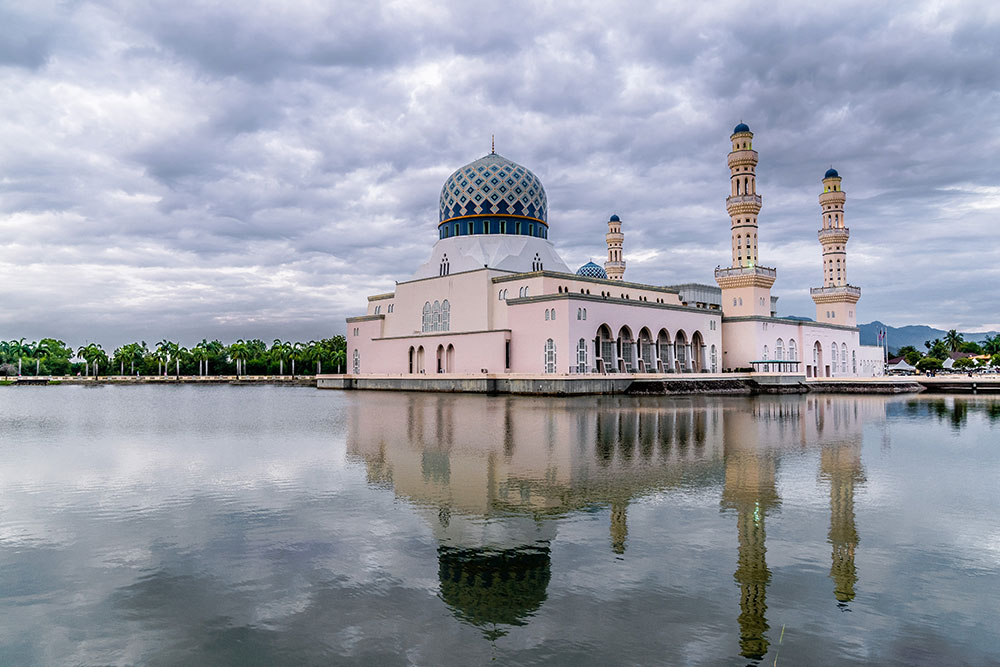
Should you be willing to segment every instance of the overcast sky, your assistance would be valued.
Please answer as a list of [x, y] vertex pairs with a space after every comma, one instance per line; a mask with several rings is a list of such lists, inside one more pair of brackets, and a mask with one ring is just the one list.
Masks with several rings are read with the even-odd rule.
[[111, 348], [129, 340], [197, 342], [203, 337], [313, 339], [344, 332], [344, 317], [364, 312], [367, 294], [389, 291], [426, 259], [435, 240], [439, 188], [454, 169], [487, 153], [494, 133], [499, 153], [534, 170], [548, 190], [550, 237], [570, 267], [603, 259], [607, 217], [622, 216], [629, 280], [659, 284], [713, 281], [714, 266], [729, 263], [727, 137], [740, 119], [751, 125], [759, 155], [760, 263], [778, 267], [779, 314], [815, 315], [807, 288], [821, 284], [819, 191], [822, 174], [831, 164], [840, 171], [847, 196], [849, 280], [863, 289], [858, 321], [1000, 330], [1000, 5], [994, 2], [900, 3], [683, 3], [402, 2], [184, 3], [164, 2], [0, 3], [0, 338], [57, 336], [75, 345], [92, 340]]

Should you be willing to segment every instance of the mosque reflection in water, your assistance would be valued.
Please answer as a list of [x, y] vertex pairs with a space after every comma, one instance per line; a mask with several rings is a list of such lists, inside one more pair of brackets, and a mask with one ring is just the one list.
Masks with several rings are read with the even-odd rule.
[[543, 606], [551, 576], [550, 546], [556, 537], [559, 517], [603, 507], [610, 508], [609, 549], [624, 555], [628, 541], [627, 513], [630, 501], [672, 488], [721, 489], [720, 510], [734, 516], [738, 544], [734, 576], [740, 590], [738, 620], [741, 656], [760, 660], [769, 649], [766, 595], [771, 576], [766, 557], [766, 521], [781, 507], [776, 478], [781, 454], [820, 446], [820, 481], [829, 487], [832, 598], [843, 607], [854, 598], [858, 579], [854, 560], [859, 538], [855, 524], [854, 492], [866, 480], [861, 459], [862, 425], [865, 420], [885, 420], [885, 401], [865, 398], [792, 397], [755, 400], [662, 400], [601, 398], [545, 401], [514, 397], [484, 400], [477, 396], [385, 394], [378, 401], [356, 400], [349, 411], [348, 452], [352, 460], [364, 463], [370, 483], [390, 488], [425, 514], [438, 542], [440, 596], [457, 617], [476, 626], [491, 640], [526, 622]]

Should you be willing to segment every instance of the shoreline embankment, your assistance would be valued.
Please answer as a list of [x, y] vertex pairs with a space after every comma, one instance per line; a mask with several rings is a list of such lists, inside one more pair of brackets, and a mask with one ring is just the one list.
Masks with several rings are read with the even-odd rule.
[[553, 375], [489, 374], [470, 375], [448, 374], [427, 376], [399, 375], [239, 376], [139, 376], [65, 377], [31, 376], [0, 379], [0, 386], [27, 386], [52, 385], [98, 386], [111, 385], [134, 386], [194, 384], [198, 385], [262, 385], [308, 387], [323, 389], [354, 390], [573, 396], [578, 395], [738, 395], [828, 393], [853, 394], [950, 393], [988, 394], [1000, 392], [1000, 377], [949, 375], [932, 377], [914, 376], [867, 378], [830, 378], [808, 379], [801, 375], [754, 373], [726, 373], [722, 374], [608, 374]]
[[181, 376], [103, 376], [97, 377], [75, 376], [28, 376], [0, 378], [0, 385], [20, 386], [61, 385], [95, 386], [100, 385], [175, 385], [182, 384], [217, 385], [221, 384], [234, 385], [267, 385], [316, 387], [316, 376]]

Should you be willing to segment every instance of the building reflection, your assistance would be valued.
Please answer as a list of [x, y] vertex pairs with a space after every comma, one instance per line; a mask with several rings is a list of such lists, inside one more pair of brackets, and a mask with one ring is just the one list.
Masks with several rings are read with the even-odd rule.
[[854, 557], [859, 540], [855, 524], [854, 491], [865, 481], [861, 458], [861, 426], [865, 420], [885, 420], [883, 398], [808, 396], [738, 399], [575, 398], [563, 399], [388, 393], [352, 396], [348, 428], [348, 457], [364, 465], [370, 483], [387, 487], [423, 513], [437, 540], [440, 595], [455, 616], [477, 627], [492, 640], [527, 622], [545, 603], [552, 574], [551, 547], [558, 534], [558, 518], [580, 511], [607, 510], [609, 551], [624, 558], [629, 544], [628, 509], [637, 498], [673, 488], [720, 489], [722, 511], [736, 515], [737, 556], [734, 577], [739, 589], [739, 648], [741, 656], [758, 661], [768, 652], [767, 589], [773, 575], [767, 566], [766, 521], [781, 510], [778, 488], [779, 462], [783, 454], [820, 447], [820, 477], [830, 490], [831, 572], [837, 602], [844, 605], [854, 598], [857, 579]]

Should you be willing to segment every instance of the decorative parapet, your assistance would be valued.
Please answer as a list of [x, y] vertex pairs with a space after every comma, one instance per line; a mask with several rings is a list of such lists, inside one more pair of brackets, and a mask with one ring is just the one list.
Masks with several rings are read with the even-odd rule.
[[776, 279], [776, 269], [768, 267], [755, 266], [751, 267], [739, 267], [719, 268], [715, 269], [715, 278], [718, 285], [723, 289], [743, 287], [771, 287]]
[[728, 165], [731, 169], [736, 166], [750, 166], [758, 164], [758, 155], [757, 151], [750, 149], [740, 149], [729, 153], [727, 160]]
[[774, 268], [759, 266], [751, 267], [735, 267], [719, 268], [715, 269], [715, 278], [724, 277], [754, 275], [768, 276], [772, 278], [776, 278], [776, 269]]
[[835, 228], [829, 228], [818, 230], [818, 237], [821, 242], [831, 241], [835, 242], [839, 241], [844, 242], [848, 240], [850, 233], [849, 227], [843, 227]]
[[815, 303], [834, 303], [847, 301], [851, 303], [857, 303], [861, 295], [861, 288], [849, 285], [835, 286], [815, 288], [810, 289], [811, 296]]
[[727, 197], [726, 204], [727, 212], [732, 215], [743, 213], [758, 213], [762, 205], [762, 199], [760, 195], [752, 194], [747, 195], [735, 195]]

